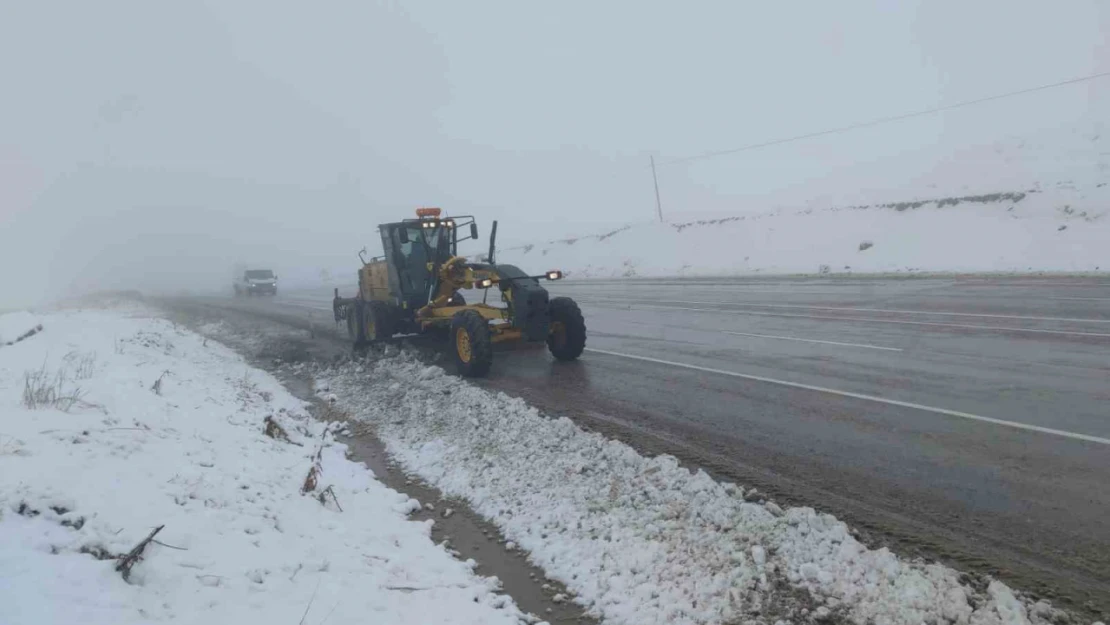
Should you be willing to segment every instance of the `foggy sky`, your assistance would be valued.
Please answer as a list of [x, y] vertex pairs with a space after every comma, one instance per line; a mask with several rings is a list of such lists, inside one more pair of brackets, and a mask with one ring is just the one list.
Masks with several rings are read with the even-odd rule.
[[[250, 0], [161, 4], [135, 0], [4, 2], [0, 17], [0, 309], [94, 288], [229, 289], [231, 267], [237, 263], [269, 267], [292, 280], [310, 279], [321, 268], [354, 273], [358, 248], [376, 249], [377, 223], [409, 217], [420, 204], [478, 216], [484, 235], [491, 219], [499, 219], [505, 243], [592, 232], [609, 224], [652, 219], [655, 211], [648, 155], [661, 161], [814, 131], [1110, 70], [1110, 9], [1097, 0], [1047, 3], [1030, 0], [782, 3], [615, 0], [603, 2], [275, 2]], [[1099, 81], [842, 135], [659, 169], [660, 187], [668, 216], [697, 211], [751, 211], [782, 202], [851, 200], [864, 188], [894, 196], [942, 165], [936, 156], [1017, 134], [1048, 130], [1110, 111], [1110, 80]]]

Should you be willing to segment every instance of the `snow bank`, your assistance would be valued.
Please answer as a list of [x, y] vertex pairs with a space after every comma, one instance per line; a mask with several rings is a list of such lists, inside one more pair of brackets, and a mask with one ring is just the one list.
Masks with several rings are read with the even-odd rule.
[[691, 473], [670, 456], [646, 458], [622, 443], [582, 430], [567, 418], [546, 418], [521, 400], [484, 390], [402, 354], [370, 363], [341, 366], [321, 374], [331, 395], [360, 419], [373, 423], [392, 454], [409, 470], [448, 493], [468, 499], [477, 511], [497, 524], [507, 538], [527, 551], [531, 560], [564, 584], [589, 611], [615, 624], [726, 623], [758, 618], [765, 621], [839, 617], [853, 622], [890, 624], [953, 623], [977, 625], [1047, 623], [1055, 611], [1045, 603], [1029, 605], [996, 580], [982, 590], [960, 582], [960, 574], [946, 567], [902, 560], [886, 549], [872, 550], [861, 544], [843, 522], [809, 508], [783, 509], [736, 485], [717, 483], [702, 471]]
[[667, 223], [641, 223], [606, 232], [501, 250], [499, 260], [530, 267], [563, 269], [571, 276], [596, 278], [814, 273], [959, 272], [1016, 272], [1039, 271], [1070, 272], [1110, 271], [1110, 216], [1110, 186], [1104, 182], [1080, 189], [1067, 182], [1050, 188], [853, 207], [812, 207], [691, 219]]
[[12, 344], [41, 330], [41, 323], [38, 318], [26, 311], [19, 311], [8, 313], [0, 314], [0, 346]]
[[[124, 624], [169, 622], [184, 623], [519, 623], [526, 619], [511, 600], [495, 593], [496, 580], [482, 578], [429, 539], [430, 525], [405, 519], [420, 503], [382, 486], [364, 466], [346, 460], [345, 451], [272, 376], [252, 368], [229, 349], [160, 320], [102, 311], [47, 315], [48, 334], [0, 350], [0, 610], [0, 623], [7, 625], [57, 623]], [[164, 526], [125, 582], [113, 558], [132, 549], [157, 526]], [[38, 409], [24, 406], [24, 371], [45, 371], [32, 377], [58, 392], [40, 394]], [[287, 434], [288, 441], [263, 435], [267, 416]], [[317, 468], [316, 485], [301, 495], [310, 468]]]

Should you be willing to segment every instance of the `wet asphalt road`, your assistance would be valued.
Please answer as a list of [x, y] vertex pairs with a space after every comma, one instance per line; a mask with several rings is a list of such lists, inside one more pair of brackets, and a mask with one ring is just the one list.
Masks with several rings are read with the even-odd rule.
[[[963, 569], [996, 574], [1012, 584], [1091, 614], [1110, 616], [1110, 280], [1068, 277], [1026, 278], [677, 280], [561, 283], [551, 285], [554, 294], [572, 296], [582, 304], [589, 330], [588, 351], [578, 364], [554, 363], [546, 352], [527, 349], [499, 352], [487, 386], [523, 397], [547, 412], [564, 414], [651, 453], [664, 451], [723, 478], [754, 485], [780, 500], [827, 510], [862, 530], [869, 539], [907, 554], [941, 559]], [[205, 303], [330, 327], [330, 289], [251, 299], [212, 298]]]

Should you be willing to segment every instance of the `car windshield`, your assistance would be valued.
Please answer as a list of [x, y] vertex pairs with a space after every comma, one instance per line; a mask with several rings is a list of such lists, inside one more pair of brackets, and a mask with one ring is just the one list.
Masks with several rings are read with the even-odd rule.
[[273, 279], [273, 274], [271, 270], [248, 270], [245, 275], [247, 279], [252, 279], [256, 280], [265, 279]]

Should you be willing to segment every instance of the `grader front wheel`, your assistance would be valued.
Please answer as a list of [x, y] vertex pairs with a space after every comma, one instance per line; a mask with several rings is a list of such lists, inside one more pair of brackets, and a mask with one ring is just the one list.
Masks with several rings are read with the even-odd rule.
[[459, 373], [466, 377], [480, 377], [486, 375], [491, 367], [493, 354], [491, 337], [488, 322], [474, 310], [463, 310], [453, 316], [449, 335], [450, 347]]
[[586, 329], [583, 316], [577, 304], [573, 299], [565, 297], [556, 297], [549, 302], [550, 322], [550, 330], [547, 340], [549, 350], [555, 358], [561, 361], [572, 361], [577, 359], [584, 351], [586, 339]]

